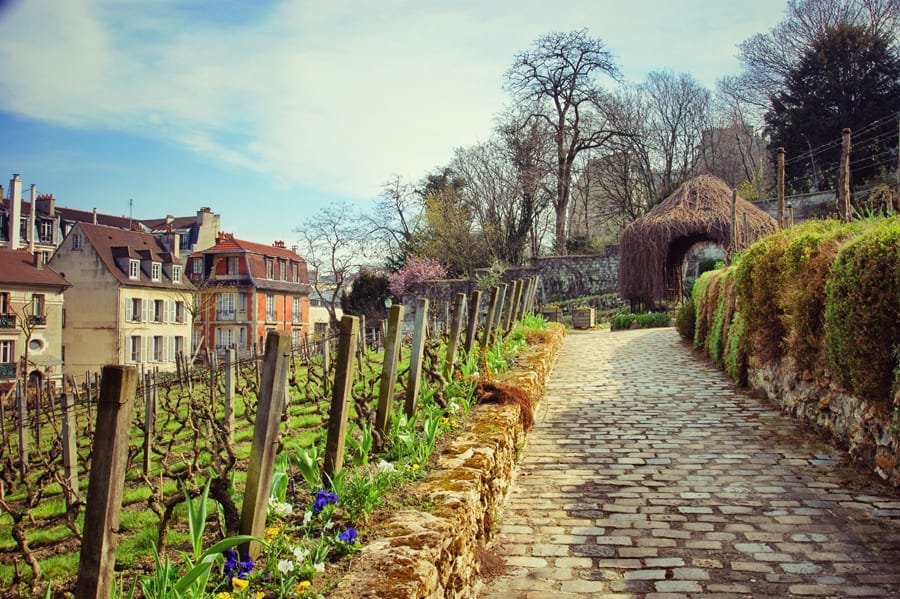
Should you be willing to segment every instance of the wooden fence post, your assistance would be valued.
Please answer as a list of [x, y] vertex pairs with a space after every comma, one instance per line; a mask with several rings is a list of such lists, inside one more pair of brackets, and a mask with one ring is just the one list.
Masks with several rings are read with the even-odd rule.
[[499, 338], [501, 332], [505, 330], [505, 325], [507, 309], [509, 302], [511, 286], [507, 284], [503, 284], [501, 287], [501, 291], [497, 313], [494, 323], [494, 337], [495, 339]]
[[418, 298], [416, 306], [414, 330], [411, 350], [409, 376], [404, 407], [405, 414], [410, 418], [414, 415], [421, 384], [421, 371], [424, 353], [424, 346], [427, 334], [427, 318], [429, 303], [428, 298]]
[[[249, 458], [245, 490], [242, 507], [240, 533], [248, 535], [263, 536], [275, 456], [278, 440], [281, 417], [284, 405], [286, 374], [289, 362], [291, 338], [289, 334], [281, 331], [269, 331], [266, 338], [264, 361], [252, 444]], [[241, 550], [254, 558], [258, 555], [261, 546], [257, 541], [241, 544]]]
[[523, 312], [524, 284], [524, 280], [520, 279], [515, 281], [514, 303], [513, 301], [512, 319], [510, 325], [511, 326], [522, 319]]
[[128, 445], [137, 381], [137, 369], [132, 366], [108, 366], [103, 366], [103, 380], [97, 407], [97, 418], [87, 496], [81, 549], [75, 593], [76, 599], [106, 599], [110, 597], [114, 574], [115, 552], [128, 455]]
[[482, 295], [482, 291], [474, 291], [470, 297], [467, 309], [467, 314], [468, 318], [464, 348], [467, 356], [471, 355], [473, 350], [476, 337]]
[[20, 381], [16, 381], [16, 402], [18, 410], [19, 421], [18, 432], [18, 444], [20, 463], [20, 475], [23, 481], [27, 475], [29, 454], [28, 449], [28, 432], [29, 426], [26, 393], [22, 393], [22, 385]]
[[153, 394], [151, 386], [151, 374], [148, 372], [144, 374], [143, 381], [144, 407], [144, 422], [145, 426], [143, 442], [143, 473], [149, 475], [152, 463], [151, 456], [151, 449], [155, 424], [155, 407], [153, 399]]
[[65, 393], [65, 382], [63, 378], [63, 392], [60, 397], [60, 402], [63, 414], [62, 427], [63, 476], [68, 481], [73, 493], [78, 494], [79, 486], [77, 460], [77, 433], [74, 406], [74, 397], [70, 394]]
[[839, 203], [838, 207], [842, 221], [849, 222], [851, 215], [851, 200], [850, 187], [851, 177], [850, 164], [851, 142], [851, 130], [845, 127], [842, 131], [842, 146], [839, 170], [839, 180], [838, 191]]
[[354, 361], [359, 332], [359, 319], [354, 316], [344, 315], [341, 320], [339, 341], [332, 399], [330, 408], [322, 476], [323, 481], [326, 485], [342, 468], [349, 402], [352, 386]]
[[489, 348], [493, 340], [494, 323], [497, 317], [498, 311], [498, 306], [500, 303], [500, 297], [501, 289], [498, 285], [492, 288], [489, 307], [482, 336], [482, 350], [485, 351]]
[[226, 351], [225, 358], [225, 385], [224, 408], [224, 421], [227, 441], [231, 443], [233, 439], [234, 428], [235, 424], [235, 410], [234, 408], [237, 368], [236, 354], [235, 349], [231, 348]]
[[466, 304], [466, 295], [463, 293], [456, 293], [454, 302], [455, 308], [452, 319], [450, 334], [447, 345], [444, 369], [444, 375], [447, 380], [451, 380], [455, 366], [458, 346], [463, 324]]
[[785, 149], [779, 146], [776, 150], [776, 199], [777, 203], [776, 210], [776, 218], [779, 229], [784, 229], [784, 213], [785, 191]]
[[397, 365], [399, 354], [403, 308], [402, 304], [395, 304], [389, 310], [387, 336], [384, 341], [384, 360], [380, 382], [378, 403], [376, 413], [375, 428], [384, 440], [390, 424], [392, 406], [397, 376]]

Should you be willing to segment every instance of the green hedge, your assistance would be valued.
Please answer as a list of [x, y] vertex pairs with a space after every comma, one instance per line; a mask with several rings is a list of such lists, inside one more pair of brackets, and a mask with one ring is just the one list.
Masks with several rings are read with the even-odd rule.
[[618, 314], [613, 316], [610, 322], [610, 327], [612, 331], [634, 328], [645, 328], [664, 327], [669, 326], [671, 318], [668, 312], [650, 312], [652, 313], [629, 314]]
[[900, 215], [845, 224], [834, 221], [812, 221], [761, 239], [736, 260], [733, 266], [705, 273], [697, 280], [693, 292], [694, 328], [679, 327], [679, 331], [739, 382], [745, 382], [748, 364], [759, 364], [782, 358], [792, 360], [795, 366], [824, 379], [826, 366], [848, 392], [889, 406], [900, 376]]

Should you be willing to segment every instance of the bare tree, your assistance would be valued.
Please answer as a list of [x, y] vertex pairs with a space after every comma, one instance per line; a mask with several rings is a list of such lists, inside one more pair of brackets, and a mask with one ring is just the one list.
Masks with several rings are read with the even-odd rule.
[[786, 78], [820, 34], [841, 24], [861, 25], [871, 32], [891, 36], [896, 40], [900, 25], [900, 0], [789, 0], [784, 19], [768, 32], [755, 34], [739, 45], [739, 57], [745, 68], [744, 74], [723, 79], [720, 83], [720, 89], [735, 100], [755, 107], [760, 113], [768, 107], [770, 96], [783, 88]]
[[322, 209], [295, 230], [298, 234], [304, 257], [310, 269], [310, 285], [322, 301], [329, 314], [332, 329], [337, 325], [336, 311], [340, 304], [341, 293], [347, 288], [369, 250], [368, 235], [369, 229], [358, 214], [354, 213], [347, 203], [338, 203]]
[[558, 254], [566, 254], [567, 220], [574, 162], [579, 153], [598, 148], [618, 133], [608, 126], [607, 97], [599, 86], [598, 79], [603, 75], [615, 78], [618, 72], [611, 56], [600, 39], [588, 37], [586, 29], [565, 33], [552, 33], [537, 39], [532, 50], [518, 55], [506, 76], [507, 88], [531, 120], [541, 121], [550, 129], [554, 143], [556, 190], [553, 201], [556, 217], [554, 248]]
[[362, 217], [370, 232], [370, 238], [380, 244], [379, 253], [386, 256], [387, 267], [394, 269], [399, 268], [404, 262], [415, 231], [421, 224], [423, 216], [423, 199], [412, 184], [403, 181], [398, 174], [383, 184], [382, 193], [373, 214]]

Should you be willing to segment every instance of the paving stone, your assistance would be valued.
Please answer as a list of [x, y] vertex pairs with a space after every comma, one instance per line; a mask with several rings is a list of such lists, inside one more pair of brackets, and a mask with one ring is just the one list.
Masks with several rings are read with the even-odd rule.
[[490, 548], [510, 566], [509, 572], [485, 584], [478, 596], [482, 599], [526, 599], [596, 597], [657, 599], [761, 596], [784, 597], [893, 597], [900, 586], [900, 497], [860, 486], [848, 490], [838, 472], [842, 453], [818, 442], [807, 447], [792, 420], [773, 407], [733, 388], [726, 376], [696, 357], [672, 329], [576, 332], [567, 336], [536, 413], [537, 424], [527, 438], [517, 472]]

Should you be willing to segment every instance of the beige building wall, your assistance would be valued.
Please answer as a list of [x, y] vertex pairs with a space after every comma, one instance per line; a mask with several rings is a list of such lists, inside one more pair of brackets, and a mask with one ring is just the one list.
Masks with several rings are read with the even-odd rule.
[[190, 293], [156, 288], [136, 288], [122, 287], [119, 308], [119, 338], [118, 363], [140, 365], [150, 368], [157, 368], [161, 371], [176, 371], [175, 356], [177, 352], [191, 352], [191, 317], [189, 307]]
[[0, 329], [0, 340], [15, 340], [16, 359], [21, 360], [25, 355], [27, 335], [19, 324], [19, 319], [31, 315], [31, 307], [34, 295], [38, 294], [44, 296], [44, 313], [46, 317], [46, 324], [36, 324], [30, 327], [31, 337], [28, 343], [29, 364], [26, 369], [29, 373], [36, 369], [53, 380], [59, 379], [62, 372], [62, 350], [63, 344], [61, 330], [63, 315], [63, 294], [56, 291], [34, 288], [21, 288], [14, 286], [4, 286], [0, 291], [9, 292], [10, 306], [16, 317], [16, 327]]

